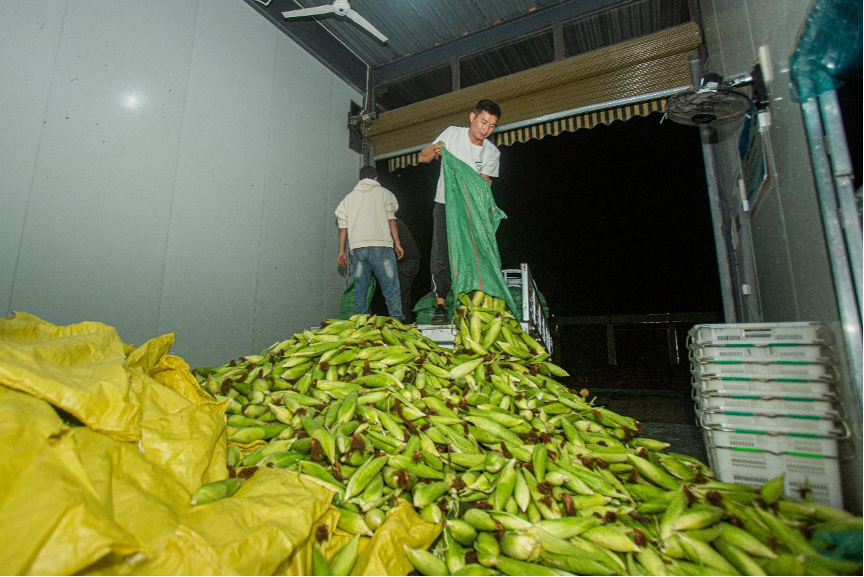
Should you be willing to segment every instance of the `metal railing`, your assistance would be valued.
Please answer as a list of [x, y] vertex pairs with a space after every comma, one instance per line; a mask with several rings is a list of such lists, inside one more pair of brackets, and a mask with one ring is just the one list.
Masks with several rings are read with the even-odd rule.
[[502, 271], [508, 286], [521, 286], [521, 301], [523, 327], [534, 339], [539, 339], [550, 356], [553, 354], [553, 341], [547, 317], [539, 297], [539, 293], [535, 282], [526, 263], [521, 263], [519, 269], [506, 269]]

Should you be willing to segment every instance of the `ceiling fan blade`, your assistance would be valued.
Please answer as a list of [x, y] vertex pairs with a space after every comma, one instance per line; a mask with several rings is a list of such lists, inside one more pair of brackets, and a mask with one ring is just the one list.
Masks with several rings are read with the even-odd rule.
[[333, 5], [325, 5], [323, 6], [305, 8], [282, 12], [283, 18], [290, 18], [314, 16], [329, 14], [334, 12]]
[[346, 16], [365, 29], [383, 43], [387, 43], [388, 39], [369, 22], [354, 10], [352, 8], [347, 14]]

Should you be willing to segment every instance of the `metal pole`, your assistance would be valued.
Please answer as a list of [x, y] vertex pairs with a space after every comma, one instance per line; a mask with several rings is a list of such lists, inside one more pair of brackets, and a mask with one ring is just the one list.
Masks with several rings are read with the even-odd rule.
[[819, 201], [842, 327], [859, 413], [862, 406], [862, 327], [846, 244], [839, 214], [833, 179], [827, 154], [819, 105], [815, 97], [801, 103]]
[[[739, 322], [735, 304], [735, 289], [732, 283], [733, 275], [728, 252], [726, 234], [724, 228], [724, 212], [720, 194], [713, 148], [710, 143], [711, 129], [703, 126], [700, 130], [701, 143], [712, 221], [720, 284], [721, 297], [723, 303], [724, 317], [725, 323], [734, 323]], [[694, 80], [694, 84], [698, 84], [703, 72], [703, 66], [697, 54], [691, 60], [691, 73]]]
[[739, 323], [735, 302], [733, 282], [734, 275], [731, 268], [724, 227], [724, 212], [722, 206], [712, 145], [710, 143], [710, 133], [711, 129], [702, 127], [701, 132], [703, 157], [705, 170], [715, 243], [715, 249], [719, 273], [720, 287], [724, 313], [724, 322], [729, 323]]
[[839, 203], [841, 222], [851, 265], [860, 316], [862, 304], [862, 228], [858, 218], [852, 182], [853, 171], [842, 121], [842, 116], [837, 98], [836, 92], [832, 90], [823, 94], [819, 98], [832, 166], [837, 197]]

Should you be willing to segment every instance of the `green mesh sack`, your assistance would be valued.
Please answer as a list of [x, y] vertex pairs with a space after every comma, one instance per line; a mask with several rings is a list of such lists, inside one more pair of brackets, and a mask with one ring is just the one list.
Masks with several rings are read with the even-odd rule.
[[[515, 303], [519, 306], [521, 306], [522, 300], [522, 295], [523, 295], [521, 286], [508, 286], [509, 289]], [[546, 301], [545, 297], [539, 290], [535, 293], [537, 296], [541, 307], [544, 313], [548, 318], [549, 315], [549, 308]]]
[[445, 150], [442, 155], [445, 187], [447, 229], [452, 286], [452, 291], [456, 295], [477, 290], [505, 300], [509, 309], [520, 320], [521, 315], [504, 280], [495, 233], [501, 220], [507, 216], [495, 205], [489, 184], [474, 169]]
[[[346, 288], [342, 294], [341, 299], [341, 303], [339, 317], [341, 319], [347, 319], [353, 316], [354, 300], [354, 275], [348, 277]], [[371, 276], [369, 288], [367, 292], [366, 307], [368, 311], [377, 286], [376, 278]]]

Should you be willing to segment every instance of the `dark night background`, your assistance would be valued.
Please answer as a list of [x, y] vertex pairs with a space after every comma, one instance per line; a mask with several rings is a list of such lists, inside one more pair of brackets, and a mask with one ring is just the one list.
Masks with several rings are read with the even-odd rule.
[[[617, 333], [618, 367], [608, 366], [605, 325], [566, 325], [566, 318], [590, 315], [700, 312], [721, 315], [722, 308], [710, 212], [698, 130], [662, 120], [658, 113], [501, 148], [501, 170], [492, 188], [497, 205], [508, 214], [496, 234], [504, 269], [527, 262], [554, 318], [563, 321], [557, 334], [558, 360], [579, 380], [601, 386], [668, 388], [670, 376], [678, 383], [673, 388], [687, 387], [686, 353], [680, 365], [670, 367], [666, 330], [635, 326]], [[433, 197], [439, 169], [439, 162], [388, 172], [386, 160], [377, 164], [380, 183], [395, 194], [400, 204], [399, 215], [411, 230], [425, 259], [411, 291], [415, 301], [430, 291], [429, 250], [431, 243]], [[379, 291], [373, 303], [373, 311], [387, 314]], [[628, 367], [639, 368], [638, 384], [623, 373]], [[659, 372], [653, 385], [646, 382], [650, 367]]]
[[[720, 311], [721, 306], [711, 223], [698, 130], [661, 120], [661, 114], [656, 114], [501, 148], [501, 171], [492, 188], [497, 205], [509, 215], [500, 225], [497, 237], [503, 266], [509, 268], [528, 263], [540, 291], [545, 295], [551, 314], [559, 317], [587, 315], [697, 311]], [[433, 197], [440, 164], [436, 162], [387, 173], [386, 161], [378, 162], [379, 182], [395, 193], [400, 204], [399, 216], [407, 223], [426, 259], [412, 289], [416, 301], [430, 290], [428, 255], [431, 239]]]

